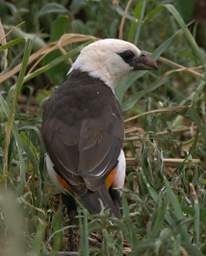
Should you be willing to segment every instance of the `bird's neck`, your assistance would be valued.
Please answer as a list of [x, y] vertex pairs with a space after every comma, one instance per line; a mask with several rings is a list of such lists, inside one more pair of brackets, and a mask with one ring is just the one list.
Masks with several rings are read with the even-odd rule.
[[79, 61], [78, 62], [78, 58], [73, 64], [68, 73], [70, 73], [74, 70], [78, 70], [83, 72], [87, 72], [89, 76], [94, 77], [92, 78], [97, 78], [104, 82], [112, 91], [115, 95], [115, 86], [118, 82], [119, 79], [113, 74], [111, 74], [111, 73], [105, 65], [100, 65], [102, 66], [92, 63], [88, 63], [85, 65]]

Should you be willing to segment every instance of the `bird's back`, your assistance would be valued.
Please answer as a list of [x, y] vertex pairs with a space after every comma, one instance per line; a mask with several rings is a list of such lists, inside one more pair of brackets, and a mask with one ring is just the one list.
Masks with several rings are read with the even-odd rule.
[[[54, 95], [49, 98], [44, 104], [43, 111], [43, 116], [42, 133], [47, 152], [53, 161], [55, 162], [55, 156], [53, 155], [56, 147], [56, 152], [59, 144], [63, 144], [68, 147], [66, 153], [68, 158], [71, 157], [70, 166], [73, 172], [77, 172], [79, 165], [79, 152], [81, 128], [86, 120], [99, 120], [99, 116], [104, 123], [108, 122], [107, 117], [107, 112], [115, 113], [121, 124], [122, 120], [119, 104], [110, 88], [104, 84], [101, 80], [91, 77], [85, 72], [81, 72], [75, 69], [69, 76], [67, 80], [59, 87], [55, 91]], [[123, 126], [121, 125], [118, 129], [117, 137], [119, 136], [121, 141], [123, 138]], [[92, 132], [93, 137], [98, 136], [99, 129], [96, 129], [96, 133], [94, 128]], [[60, 167], [57, 163], [56, 166], [57, 172]], [[64, 146], [64, 152], [60, 152], [63, 156], [65, 153], [65, 147]], [[58, 141], [56, 141], [56, 137], [58, 134]]]

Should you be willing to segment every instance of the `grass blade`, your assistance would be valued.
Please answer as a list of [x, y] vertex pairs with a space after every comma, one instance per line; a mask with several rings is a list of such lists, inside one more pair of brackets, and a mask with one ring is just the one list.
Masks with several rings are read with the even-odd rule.
[[[13, 125], [12, 133], [14, 137], [17, 149], [19, 161], [20, 177], [21, 180], [20, 189], [24, 187], [25, 180], [26, 166], [24, 160], [24, 158], [23, 153], [24, 155], [23, 144], [17, 128], [14, 122]], [[3, 113], [3, 114], [7, 119], [9, 115], [9, 107], [5, 99], [0, 95], [0, 103], [1, 109]]]
[[28, 62], [29, 58], [31, 52], [32, 44], [30, 40], [29, 40], [26, 42], [25, 49], [21, 68], [17, 81], [16, 85], [15, 85], [13, 97], [7, 123], [5, 129], [5, 138], [4, 147], [3, 166], [3, 173], [5, 181], [5, 189], [7, 189], [7, 185], [8, 167], [8, 160], [9, 148], [11, 137], [11, 136], [13, 125], [15, 118], [16, 108], [18, 97], [20, 93], [24, 80], [24, 75], [25, 75]]
[[58, 65], [64, 61], [65, 61], [67, 57], [71, 57], [81, 50], [81, 48], [83, 48], [85, 44], [82, 45], [74, 49], [62, 56], [60, 56], [53, 60], [48, 64], [44, 65], [44, 66], [39, 68], [33, 72], [24, 77], [24, 82], [26, 82], [46, 72], [52, 68]]
[[[80, 210], [79, 211], [80, 230], [80, 247], [81, 255], [84, 256], [89, 256], [89, 247], [88, 238], [89, 234], [88, 227], [88, 221], [87, 210], [83, 208]], [[83, 212], [83, 216], [82, 214]]]
[[6, 49], [10, 48], [21, 43], [25, 41], [23, 38], [16, 38], [12, 40], [11, 40], [7, 43], [1, 46], [0, 47], [0, 51], [2, 51]]
[[139, 40], [141, 30], [143, 21], [146, 8], [146, 0], [141, 1], [139, 4], [138, 2], [139, 6], [139, 13], [140, 13], [138, 22], [137, 26], [134, 40], [134, 44], [137, 45]]
[[188, 42], [190, 45], [194, 53], [194, 54], [201, 63], [203, 65], [205, 64], [205, 60], [204, 56], [200, 50], [200, 49], [197, 44], [194, 38], [188, 28], [183, 19], [177, 10], [173, 5], [169, 4], [164, 4], [166, 5], [163, 5], [172, 15], [175, 19], [179, 25], [182, 29]]
[[184, 216], [180, 203], [178, 199], [172, 190], [168, 181], [166, 177], [164, 175], [164, 180], [166, 187], [166, 191], [168, 199], [169, 202], [174, 212], [177, 222], [177, 232], [181, 235], [182, 241], [183, 244], [188, 251], [191, 252], [191, 255], [202, 255], [200, 251], [197, 246], [193, 245], [190, 239], [189, 234], [186, 229], [186, 227], [184, 223], [183, 225]]
[[122, 111], [127, 111], [134, 107], [137, 102], [142, 98], [146, 96], [148, 94], [159, 88], [165, 84], [168, 79], [167, 77], [163, 77], [162, 79], [156, 81], [153, 85], [148, 88], [145, 89], [141, 91], [138, 91], [131, 96], [127, 102], [123, 103], [122, 109], [124, 110]]

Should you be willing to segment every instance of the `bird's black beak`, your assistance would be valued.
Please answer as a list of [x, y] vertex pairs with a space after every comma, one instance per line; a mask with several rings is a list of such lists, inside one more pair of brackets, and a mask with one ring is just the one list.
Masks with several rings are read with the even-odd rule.
[[157, 70], [158, 68], [157, 62], [149, 56], [145, 54], [141, 54], [140, 56], [133, 59], [133, 61], [132, 65], [135, 71], [136, 70]]

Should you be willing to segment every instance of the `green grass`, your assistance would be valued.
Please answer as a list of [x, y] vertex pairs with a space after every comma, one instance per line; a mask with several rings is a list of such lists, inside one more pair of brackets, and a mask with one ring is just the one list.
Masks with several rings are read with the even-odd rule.
[[[206, 177], [205, 173], [206, 161], [206, 122], [205, 51], [198, 46], [195, 39], [195, 30], [191, 29], [175, 7], [178, 1], [170, 1], [170, 5], [162, 1], [133, 1], [127, 14], [123, 13], [128, 1], [121, 1], [120, 5], [104, 0], [90, 3], [86, 1], [74, 1], [71, 6], [64, 1], [50, 4], [45, 1], [19, 1], [15, 4], [8, 2], [0, 2], [0, 12], [3, 26], [0, 30], [0, 52], [3, 57], [0, 62], [1, 71], [0, 78], [0, 183], [1, 187], [0, 198], [0, 255], [30, 255], [72, 255], [69, 250], [84, 256], [93, 255], [130, 255], [159, 256], [206, 255], [205, 225], [206, 221]], [[124, 146], [127, 157], [127, 178], [122, 198], [123, 214], [121, 219], [112, 218], [107, 211], [97, 215], [91, 215], [84, 209], [79, 208], [76, 216], [71, 222], [66, 214], [60, 198], [47, 176], [44, 160], [44, 148], [40, 134], [41, 120], [41, 107], [45, 98], [52, 94], [53, 88], [63, 82], [70, 64], [76, 57], [80, 49], [96, 37], [117, 37], [122, 15], [126, 15], [123, 33], [124, 39], [137, 43], [139, 47], [152, 53], [154, 58], [159, 59], [160, 69], [156, 72], [141, 72], [133, 74], [120, 84], [117, 89], [117, 94], [122, 107], [125, 120], [125, 142]]]

